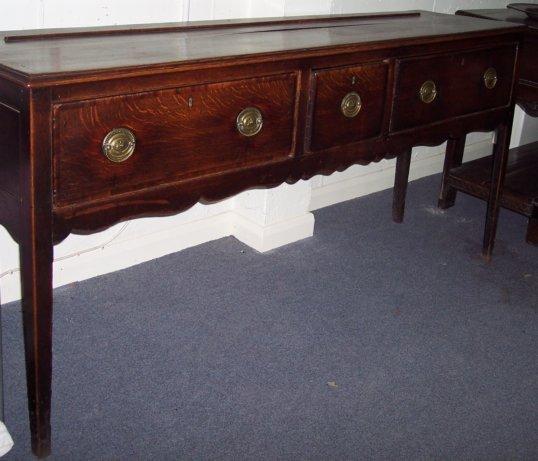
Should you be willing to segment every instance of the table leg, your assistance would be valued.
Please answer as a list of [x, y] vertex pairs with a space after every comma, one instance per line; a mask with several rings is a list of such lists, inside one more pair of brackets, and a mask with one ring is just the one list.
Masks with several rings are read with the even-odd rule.
[[412, 149], [409, 149], [397, 156], [394, 188], [393, 195], [393, 206], [392, 210], [393, 222], [400, 223], [403, 221], [408, 180], [411, 159]]
[[500, 198], [501, 198], [509, 151], [509, 147], [512, 123], [511, 121], [501, 124], [497, 129], [497, 133], [493, 156], [493, 164], [491, 174], [491, 183], [487, 206], [487, 211], [483, 243], [483, 247], [482, 254], [487, 261], [491, 260], [492, 253], [494, 245], [500, 207]]
[[52, 270], [53, 250], [51, 238], [44, 229], [37, 226], [32, 226], [20, 246], [23, 323], [24, 331], [27, 385], [29, 418], [33, 453], [39, 457], [44, 457], [51, 453], [51, 429], [50, 422], [51, 400], [52, 356]]
[[461, 166], [464, 152], [466, 136], [465, 135], [458, 138], [452, 138], [448, 139], [444, 163], [441, 186], [438, 202], [438, 207], [441, 209], [446, 209], [452, 207], [455, 203], [457, 190], [447, 184], [449, 173], [451, 169], [456, 167]]
[[28, 142], [24, 142], [21, 149], [19, 246], [21, 271], [23, 324], [24, 336], [28, 405], [32, 447], [34, 454], [39, 457], [46, 457], [51, 452], [51, 427], [50, 422], [51, 404], [52, 356], [52, 311], [53, 307], [52, 282], [53, 260], [53, 229], [51, 173], [50, 106], [50, 92], [46, 90], [34, 90], [32, 96], [31, 113], [23, 119], [21, 130], [29, 133]]
[[538, 208], [535, 207], [533, 216], [528, 218], [528, 223], [526, 237], [526, 242], [533, 245], [538, 245]]

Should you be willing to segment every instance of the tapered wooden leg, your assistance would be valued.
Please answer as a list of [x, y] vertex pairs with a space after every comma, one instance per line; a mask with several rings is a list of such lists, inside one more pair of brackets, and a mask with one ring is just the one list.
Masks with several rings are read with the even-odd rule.
[[533, 216], [529, 217], [528, 222], [526, 237], [526, 242], [533, 245], [538, 245], [538, 209], [535, 208], [535, 212]]
[[4, 400], [4, 383], [3, 362], [3, 347], [2, 326], [3, 324], [2, 320], [1, 297], [1, 292], [0, 295], [0, 417], [2, 421], [5, 421]]
[[487, 211], [483, 243], [483, 249], [482, 254], [487, 261], [490, 261], [494, 245], [500, 207], [500, 203], [509, 151], [509, 147], [511, 131], [511, 121], [498, 126], [493, 155], [493, 163], [491, 175], [491, 184], [487, 207]]
[[45, 90], [33, 90], [30, 118], [23, 117], [22, 130], [28, 130], [30, 142], [21, 149], [21, 162], [20, 185], [21, 190], [19, 243], [21, 271], [23, 322], [25, 350], [28, 405], [32, 447], [34, 454], [39, 457], [46, 457], [51, 452], [51, 426], [50, 421], [51, 405], [52, 351], [52, 273], [53, 253], [51, 168], [50, 113], [50, 92]]
[[438, 208], [445, 209], [452, 207], [455, 203], [457, 190], [447, 184], [448, 175], [451, 169], [456, 167], [461, 166], [464, 152], [466, 136], [463, 136], [455, 139], [451, 138], [448, 140], [444, 163], [441, 186], [438, 202]]
[[411, 157], [412, 150], [410, 149], [397, 156], [396, 166], [395, 181], [393, 195], [393, 207], [392, 211], [393, 221], [400, 224], [403, 220], [405, 208], [406, 194], [407, 189]]
[[51, 453], [51, 427], [50, 423], [51, 401], [52, 350], [52, 242], [44, 236], [33, 234], [27, 237], [20, 247], [23, 319], [25, 350], [28, 403], [32, 448], [35, 455], [43, 458]]

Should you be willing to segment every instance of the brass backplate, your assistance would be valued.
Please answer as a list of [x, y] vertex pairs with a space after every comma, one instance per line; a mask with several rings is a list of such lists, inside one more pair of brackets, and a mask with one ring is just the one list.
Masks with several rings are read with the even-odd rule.
[[136, 139], [133, 132], [125, 128], [116, 128], [109, 132], [104, 139], [102, 145], [102, 152], [109, 160], [116, 163], [120, 163], [126, 160], [134, 153], [136, 145]]
[[490, 67], [484, 72], [483, 79], [485, 85], [487, 89], [492, 89], [496, 86], [498, 81], [498, 77], [496, 69], [492, 67]]
[[263, 124], [263, 119], [262, 114], [258, 108], [252, 107], [247, 107], [238, 114], [236, 121], [236, 126], [240, 134], [249, 137], [253, 136], [257, 134], [261, 131]]
[[341, 111], [343, 115], [349, 118], [355, 117], [361, 110], [362, 106], [362, 102], [361, 98], [359, 94], [355, 92], [350, 92], [344, 96], [341, 102]]
[[429, 81], [424, 82], [421, 87], [419, 93], [421, 101], [427, 104], [431, 103], [436, 99], [437, 95], [437, 91], [436, 84], [431, 80], [427, 80]]

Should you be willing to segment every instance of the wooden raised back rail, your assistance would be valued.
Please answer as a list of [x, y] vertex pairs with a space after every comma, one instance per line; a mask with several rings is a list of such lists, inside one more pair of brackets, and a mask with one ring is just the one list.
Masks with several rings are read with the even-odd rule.
[[402, 221], [411, 151], [415, 145], [436, 145], [448, 140], [449, 152], [467, 131], [498, 131], [483, 253], [490, 256], [498, 213], [498, 199], [511, 124], [520, 29], [517, 25], [424, 12], [403, 13], [143, 26], [5, 33], [0, 35], [0, 173], [0, 222], [20, 245], [22, 296], [30, 425], [34, 454], [45, 457], [51, 450], [52, 292], [53, 246], [72, 233], [90, 233], [130, 218], [178, 213], [199, 202], [213, 202], [253, 187], [272, 187], [391, 157], [397, 157], [393, 218]]

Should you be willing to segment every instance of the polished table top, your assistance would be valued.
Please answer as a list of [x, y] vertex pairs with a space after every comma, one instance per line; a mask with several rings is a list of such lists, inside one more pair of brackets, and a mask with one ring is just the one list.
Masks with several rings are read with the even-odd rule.
[[459, 38], [494, 35], [503, 29], [507, 32], [516, 26], [510, 24], [421, 11], [412, 12], [320, 17], [316, 16], [290, 19], [262, 19], [246, 22], [215, 21], [211, 22], [109, 27], [62, 30], [0, 32], [0, 73], [22, 81], [46, 79], [51, 82], [64, 78], [70, 73], [89, 75], [106, 69], [133, 68], [217, 60], [263, 54], [272, 56], [292, 51], [321, 52], [329, 47], [333, 53], [337, 48], [357, 51], [367, 48], [371, 50], [382, 43], [395, 42], [402, 46], [425, 41], [429, 42], [446, 40], [455, 35]]
[[460, 14], [481, 18], [520, 24], [524, 25], [532, 29], [538, 29], [538, 20], [532, 19], [524, 13], [510, 8], [505, 8], [501, 9], [480, 9], [462, 10], [457, 13]]

